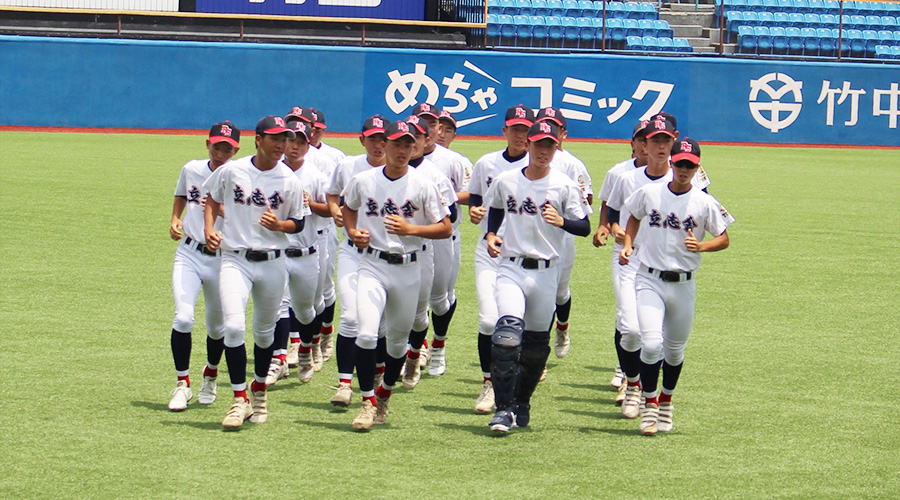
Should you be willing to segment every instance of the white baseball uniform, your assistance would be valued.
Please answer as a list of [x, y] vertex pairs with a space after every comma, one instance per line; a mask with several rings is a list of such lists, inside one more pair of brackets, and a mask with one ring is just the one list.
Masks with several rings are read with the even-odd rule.
[[337, 148], [323, 142], [320, 142], [319, 147], [316, 147], [311, 145], [311, 149], [315, 149], [320, 152], [331, 158], [336, 165], [345, 159], [347, 156], [344, 152]]
[[[592, 180], [584, 163], [567, 150], [557, 150], [554, 154], [550, 166], [563, 173], [577, 184], [585, 201], [593, 195]], [[557, 289], [556, 303], [562, 305], [571, 297], [569, 285], [575, 261], [575, 236], [566, 232], [563, 249], [559, 283]], [[589, 204], [585, 202], [586, 215], [591, 215], [593, 211]]]
[[[339, 243], [336, 226], [332, 218], [319, 218], [318, 230], [320, 237], [319, 242], [320, 246], [319, 263], [324, 281], [323, 297], [325, 306], [333, 304], [336, 298], [334, 278], [335, 264], [337, 257], [337, 250]], [[337, 161], [329, 154], [327, 149], [323, 150], [310, 146], [304, 158], [304, 165], [309, 164], [316, 167], [322, 172], [326, 179], [330, 180], [337, 166]], [[339, 151], [332, 147], [334, 151]]]

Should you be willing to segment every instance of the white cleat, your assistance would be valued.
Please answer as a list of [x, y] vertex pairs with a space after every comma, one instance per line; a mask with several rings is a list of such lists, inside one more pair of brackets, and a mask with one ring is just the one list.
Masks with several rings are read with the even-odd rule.
[[626, 389], [626, 395], [621, 408], [622, 413], [625, 418], [633, 419], [639, 416], [640, 412], [642, 393], [640, 385], [628, 385]]
[[374, 420], [377, 410], [370, 400], [364, 399], [362, 403], [360, 411], [356, 418], [352, 422], [353, 429], [360, 431], [366, 431], [370, 430], [374, 423]]
[[670, 402], [666, 403], [660, 403], [659, 407], [657, 427], [659, 432], [669, 432], [674, 428], [673, 419], [674, 405]]
[[290, 342], [288, 348], [287, 359], [287, 363], [290, 368], [296, 368], [299, 363], [299, 354], [300, 342]]
[[486, 380], [483, 385], [482, 391], [475, 403], [474, 410], [476, 414], [489, 414], [495, 411], [494, 391], [493, 389], [491, 380]]
[[314, 343], [311, 350], [313, 366], [314, 371], [316, 372], [320, 371], [323, 366], [323, 361], [321, 347], [321, 343]]
[[322, 360], [323, 364], [328, 361], [333, 356], [334, 352], [334, 333], [330, 334], [322, 334], [320, 339], [320, 343], [322, 356]]
[[231, 407], [222, 423], [223, 427], [227, 429], [233, 429], [240, 428], [245, 420], [251, 417], [253, 410], [249, 402], [243, 398], [235, 398], [232, 406]]
[[309, 383], [315, 373], [315, 369], [312, 358], [312, 353], [301, 353], [299, 355], [298, 378], [303, 384]]
[[344, 382], [340, 382], [337, 388], [336, 394], [332, 397], [330, 401], [333, 406], [346, 407], [351, 404], [353, 392], [351, 384]]
[[613, 387], [618, 388], [626, 384], [625, 377], [624, 373], [618, 364], [615, 369], [615, 372], [610, 382]]
[[179, 380], [171, 393], [171, 397], [168, 406], [168, 410], [175, 412], [186, 411], [188, 402], [192, 399], [193, 396], [192, 391], [185, 380]]
[[640, 431], [642, 435], [654, 435], [658, 432], [659, 408], [657, 404], [651, 402], [645, 405], [640, 411], [641, 416]]
[[287, 377], [289, 373], [288, 365], [284, 363], [278, 358], [272, 358], [265, 382], [267, 386], [272, 386], [279, 380]]
[[402, 386], [409, 389], [415, 388], [419, 383], [421, 376], [421, 368], [420, 361], [422, 357], [421, 354], [419, 358], [407, 358], [405, 365], [405, 371], [402, 377]]
[[446, 348], [438, 348], [430, 347], [430, 357], [431, 359], [429, 365], [428, 372], [430, 376], [440, 376], [445, 374], [447, 365], [446, 360]]
[[556, 331], [555, 354], [558, 358], [562, 358], [566, 356], [569, 352], [571, 343], [570, 342], [569, 331], [568, 327], [565, 329], [560, 329], [557, 325]]
[[213, 377], [203, 376], [203, 379], [200, 391], [198, 395], [198, 403], [204, 405], [209, 405], [214, 403], [217, 397], [217, 378]]
[[617, 394], [615, 398], [615, 405], [620, 406], [622, 405], [626, 397], [627, 388], [627, 384], [621, 384], [617, 389]]
[[430, 359], [430, 349], [423, 346], [420, 350], [420, 355], [418, 359], [419, 365], [420, 370], [424, 369], [428, 366]]
[[252, 410], [252, 414], [249, 419], [253, 423], [260, 424], [266, 422], [268, 416], [267, 405], [267, 391], [259, 391], [251, 392], [250, 395]]

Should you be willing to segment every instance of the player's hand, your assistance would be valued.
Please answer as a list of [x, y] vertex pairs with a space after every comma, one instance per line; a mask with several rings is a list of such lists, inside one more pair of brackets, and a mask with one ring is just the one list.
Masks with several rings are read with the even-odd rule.
[[348, 228], [348, 235], [353, 242], [356, 247], [361, 249], [365, 249], [369, 246], [370, 238], [370, 234], [368, 230], [362, 229], [352, 229], [352, 230]]
[[606, 246], [609, 233], [609, 228], [604, 225], [600, 225], [595, 233], [593, 237], [593, 244], [595, 247]]
[[469, 213], [470, 219], [473, 224], [479, 224], [484, 218], [487, 212], [487, 208], [483, 206], [469, 206]]
[[618, 226], [614, 233], [615, 242], [620, 244], [624, 244], [625, 233], [625, 229], [620, 226]]
[[411, 225], [402, 217], [398, 215], [388, 215], [383, 222], [388, 233], [400, 235], [411, 235]]
[[691, 229], [688, 229], [688, 237], [684, 239], [684, 243], [688, 251], [696, 253], [701, 251], [700, 248], [700, 242], [696, 238], [693, 233]]
[[223, 238], [221, 232], [215, 230], [211, 232], [207, 232], [206, 237], [206, 244], [207, 248], [211, 251], [215, 251], [219, 249], [222, 239]]
[[201, 198], [200, 203], [200, 207], [204, 209], [205, 209], [206, 205], [207, 197], [210, 195], [207, 193], [208, 194]]
[[170, 237], [175, 241], [179, 241], [182, 237], [183, 233], [182, 228], [183, 228], [182, 221], [183, 220], [177, 219], [173, 220], [170, 226]]
[[553, 205], [549, 203], [545, 203], [541, 208], [542, 216], [545, 222], [557, 227], [561, 227], [563, 225], [564, 221], [563, 217], [559, 215], [557, 211]]
[[343, 227], [343, 214], [340, 206], [335, 204], [329, 204], [329, 208], [331, 212], [334, 221], [337, 227]]
[[628, 265], [630, 261], [630, 257], [633, 253], [633, 248], [630, 246], [624, 246], [620, 252], [619, 261], [620, 265]]
[[487, 247], [488, 252], [490, 257], [495, 258], [500, 255], [500, 247], [504, 241], [494, 233], [487, 233], [486, 237]]
[[274, 231], [278, 231], [279, 221], [277, 217], [271, 209], [272, 208], [267, 208], [266, 212], [262, 216], [259, 220], [259, 224], [268, 229]]

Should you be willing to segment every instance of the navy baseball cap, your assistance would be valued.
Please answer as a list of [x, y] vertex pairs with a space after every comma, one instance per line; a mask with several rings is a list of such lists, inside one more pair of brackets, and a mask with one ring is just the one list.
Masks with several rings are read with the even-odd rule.
[[226, 142], [234, 147], [239, 147], [240, 135], [240, 130], [229, 121], [215, 123], [210, 129], [209, 138], [210, 143], [215, 144], [221, 142]]
[[417, 130], [419, 134], [425, 135], [427, 137], [430, 133], [429, 127], [427, 122], [421, 119], [416, 115], [412, 115], [405, 121]]
[[640, 136], [646, 136], [646, 128], [650, 121], [643, 120], [638, 122], [635, 126], [633, 130], [632, 139], [634, 139]]
[[645, 128], [645, 135], [648, 139], [654, 136], [662, 133], [674, 138], [676, 137], [676, 130], [673, 123], [663, 115], [654, 115]]
[[313, 117], [313, 126], [317, 128], [327, 129], [324, 113], [314, 108], [309, 108], [311, 113]]
[[293, 107], [289, 113], [284, 118], [286, 122], [289, 122], [297, 120], [301, 120], [312, 125], [314, 118], [310, 108], [300, 107]]
[[666, 111], [662, 111], [656, 115], [653, 116], [655, 117], [651, 117], [651, 120], [658, 116], [664, 117], [666, 120], [671, 122], [673, 129], [677, 131], [677, 121], [675, 117], [675, 116], [665, 112]]
[[545, 121], [549, 120], [555, 123], [561, 128], [566, 129], [567, 127], [567, 121], [558, 108], [547, 107], [539, 110], [536, 117], [536, 122]]
[[311, 127], [307, 124], [299, 120], [295, 120], [287, 123], [286, 128], [295, 133], [296, 137], [303, 137], [308, 142], [310, 142]]
[[385, 129], [385, 133], [386, 139], [392, 141], [400, 139], [402, 137], [407, 136], [414, 140], [415, 140], [415, 133], [412, 126], [408, 123], [404, 121], [396, 121], [388, 124]]
[[385, 126], [390, 123], [387, 119], [380, 115], [375, 115], [365, 120], [362, 129], [362, 136], [368, 137], [372, 135], [385, 133]]
[[560, 143], [560, 129], [554, 122], [545, 120], [533, 124], [528, 131], [528, 141], [535, 142], [545, 139], [551, 139], [558, 144]]
[[257, 135], [266, 135], [264, 134], [274, 135], [283, 133], [287, 133], [288, 137], [292, 139], [297, 135], [287, 127], [284, 119], [277, 116], [270, 115], [263, 118], [258, 122], [255, 130]]
[[671, 161], [674, 163], [685, 160], [695, 165], [699, 165], [700, 161], [700, 147], [698, 143], [692, 139], [688, 138], [684, 138], [676, 141], [673, 146], [671, 153]]
[[507, 109], [504, 126], [523, 125], [530, 127], [534, 124], [534, 113], [532, 109], [520, 104]]
[[442, 121], [449, 122], [455, 129], [457, 126], [457, 121], [455, 116], [450, 112], [445, 110], [441, 110], [439, 116], [439, 120]]
[[413, 108], [412, 114], [416, 116], [420, 116], [425, 115], [432, 116], [435, 118], [440, 118], [440, 114], [441, 110], [439, 107], [426, 103], [421, 103]]

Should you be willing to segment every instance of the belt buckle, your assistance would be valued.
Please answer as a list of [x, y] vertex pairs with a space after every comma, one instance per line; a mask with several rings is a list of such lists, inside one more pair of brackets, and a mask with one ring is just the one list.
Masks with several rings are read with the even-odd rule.
[[268, 260], [268, 255], [264, 252], [248, 250], [246, 254], [246, 260], [253, 262], [259, 262]]
[[199, 244], [197, 248], [197, 250], [201, 252], [203, 254], [210, 256], [215, 256], [218, 254], [214, 251], [209, 250], [206, 244]]
[[528, 257], [524, 257], [521, 261], [521, 266], [526, 269], [539, 269], [539, 263], [538, 259]]
[[404, 264], [404, 254], [399, 254], [387, 253], [382, 255], [389, 264]]
[[660, 279], [666, 282], [679, 282], [681, 273], [672, 271], [659, 271], [659, 275]]

